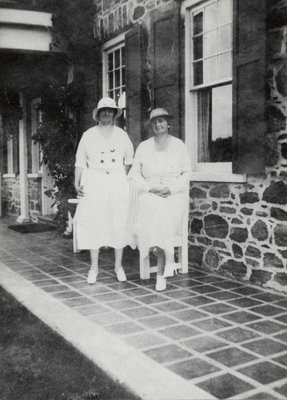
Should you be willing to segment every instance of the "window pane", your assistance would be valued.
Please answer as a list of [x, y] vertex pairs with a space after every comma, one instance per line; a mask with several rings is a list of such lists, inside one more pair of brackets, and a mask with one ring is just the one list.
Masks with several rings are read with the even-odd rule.
[[204, 30], [206, 31], [215, 29], [217, 26], [217, 4], [215, 3], [213, 3], [205, 7], [205, 26]]
[[108, 56], [108, 69], [109, 71], [113, 69], [113, 53], [109, 53]]
[[203, 42], [202, 44], [203, 39], [202, 34], [201, 36], [195, 37], [193, 42], [194, 60], [197, 60], [202, 58], [203, 56], [203, 47], [202, 49]]
[[212, 31], [207, 33], [204, 35], [204, 57], [207, 57], [211, 55], [215, 55], [217, 52], [217, 44], [216, 31]]
[[122, 81], [121, 85], [124, 86], [125, 86], [125, 68], [122, 68], [121, 73]]
[[217, 57], [215, 56], [216, 57], [211, 57], [204, 60], [204, 70], [203, 74], [204, 78], [204, 83], [206, 83], [214, 81], [217, 79]]
[[117, 49], [115, 52], [115, 68], [118, 68], [120, 65], [120, 49]]
[[114, 95], [113, 90], [109, 90], [108, 93], [108, 97], [114, 98]]
[[218, 56], [218, 78], [220, 79], [224, 78], [228, 78], [232, 76], [231, 61], [231, 52], [227, 52]]
[[200, 33], [202, 33], [203, 29], [203, 13], [201, 12], [195, 15], [194, 14], [193, 23], [193, 34], [196, 35]]
[[218, 52], [222, 52], [230, 49], [231, 45], [230, 40], [230, 25], [229, 25], [219, 28], [218, 33]]
[[222, 25], [230, 22], [231, 20], [231, 7], [230, 0], [219, 0], [218, 3], [218, 13], [219, 25]]
[[119, 69], [115, 71], [115, 87], [119, 87], [120, 85], [120, 69]]
[[211, 162], [228, 162], [232, 161], [232, 84], [213, 88], [212, 91], [212, 137], [210, 149], [210, 156]]
[[108, 89], [112, 89], [114, 87], [113, 80], [113, 72], [109, 72], [108, 75]]
[[122, 65], [125, 65], [125, 49], [123, 46], [121, 49], [122, 61]]
[[194, 63], [194, 85], [198, 85], [203, 83], [203, 64], [201, 60], [200, 62]]
[[116, 89], [115, 92], [115, 98], [114, 99], [118, 105], [118, 101], [120, 97], [121, 93], [120, 89]]

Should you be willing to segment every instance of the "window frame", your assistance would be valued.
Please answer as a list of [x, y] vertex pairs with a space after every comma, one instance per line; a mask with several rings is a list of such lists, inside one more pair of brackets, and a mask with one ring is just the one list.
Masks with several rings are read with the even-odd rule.
[[181, 14], [184, 19], [185, 25], [185, 84], [185, 140], [191, 155], [192, 172], [191, 181], [232, 182], [238, 183], [242, 182], [246, 182], [246, 175], [236, 174], [232, 173], [232, 162], [199, 163], [198, 160], [198, 111], [197, 91], [203, 88], [221, 86], [225, 84], [232, 83], [232, 77], [218, 80], [209, 84], [202, 84], [193, 86], [193, 50], [192, 41], [193, 43], [191, 16], [191, 12], [201, 7], [205, 4], [213, 2], [215, 0], [186, 0], [182, 3]]
[[[106, 42], [102, 47], [102, 64], [103, 68], [102, 69], [102, 79], [103, 85], [102, 89], [103, 95], [104, 97], [109, 96], [108, 87], [108, 54], [111, 52], [123, 47], [125, 47], [125, 33], [122, 33], [116, 37]], [[124, 86], [125, 90], [120, 94], [126, 93], [126, 81]], [[125, 63], [124, 76], [126, 72], [126, 65]], [[119, 86], [122, 88], [123, 86], [124, 85]], [[125, 108], [122, 109], [125, 110]]]
[[[29, 145], [31, 149], [31, 172], [27, 174], [29, 178], [37, 177], [41, 177], [43, 173], [42, 157], [42, 153], [40, 149], [40, 146], [38, 142], [35, 143], [32, 139], [28, 145]], [[34, 134], [37, 127], [37, 123], [42, 121], [42, 113], [43, 112], [39, 111], [39, 121], [37, 121], [37, 112], [36, 107], [41, 103], [41, 99], [40, 98], [36, 98], [31, 101], [30, 105], [31, 115], [31, 136]]]

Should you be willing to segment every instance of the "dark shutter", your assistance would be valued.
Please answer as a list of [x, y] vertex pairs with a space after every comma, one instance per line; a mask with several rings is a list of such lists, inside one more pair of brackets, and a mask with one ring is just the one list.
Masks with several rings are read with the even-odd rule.
[[265, 67], [265, 0], [234, 0], [234, 32], [233, 83], [233, 127], [234, 149], [233, 172], [240, 173], [258, 174], [264, 172], [265, 164], [265, 156], [264, 152], [266, 125], [265, 120], [265, 84], [266, 80]]
[[181, 68], [180, 45], [180, 8], [176, 4], [173, 9], [165, 13], [155, 12], [152, 17], [152, 36], [151, 41], [153, 80], [152, 84], [153, 90], [153, 108], [160, 107], [166, 108], [171, 113], [174, 118], [171, 122], [171, 133], [176, 136], [182, 137], [181, 127], [180, 106], [180, 78]]
[[141, 25], [135, 25], [125, 36], [126, 68], [126, 98], [127, 120], [127, 131], [135, 147], [135, 149], [144, 137], [143, 123], [146, 116], [146, 109], [148, 106], [144, 100], [145, 91], [143, 85], [144, 66], [145, 54], [145, 38], [143, 29]]

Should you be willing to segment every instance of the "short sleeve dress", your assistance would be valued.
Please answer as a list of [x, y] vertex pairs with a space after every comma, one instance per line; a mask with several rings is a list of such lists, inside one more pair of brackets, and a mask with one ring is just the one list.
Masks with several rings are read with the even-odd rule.
[[[180, 228], [184, 211], [187, 206], [186, 197], [191, 170], [191, 165], [187, 147], [181, 140], [170, 135], [168, 145], [165, 151], [157, 151], [153, 137], [141, 143], [136, 152], [133, 164], [129, 175], [134, 181], [139, 193], [138, 214], [137, 224], [131, 236], [137, 239], [132, 244], [133, 248], [136, 244], [144, 258], [151, 248], [157, 246], [171, 253], [174, 251], [173, 244], [173, 238]], [[154, 186], [168, 186], [171, 192], [170, 196], [163, 198], [149, 192], [149, 189]]]
[[118, 127], [114, 126], [109, 128], [94, 127], [85, 132], [81, 139], [77, 150], [75, 166], [84, 169], [84, 180], [82, 183], [84, 187], [84, 195], [81, 199], [75, 215], [77, 241], [79, 249], [98, 249], [104, 246], [116, 248], [124, 248], [128, 243], [128, 237], [127, 222], [129, 202], [129, 187], [124, 165], [131, 165], [134, 152], [132, 143], [127, 133]]

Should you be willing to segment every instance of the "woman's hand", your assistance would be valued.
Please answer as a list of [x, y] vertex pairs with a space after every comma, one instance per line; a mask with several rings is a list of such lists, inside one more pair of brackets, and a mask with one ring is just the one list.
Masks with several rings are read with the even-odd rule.
[[84, 186], [82, 185], [80, 186], [75, 186], [75, 187], [77, 194], [77, 198], [80, 198], [84, 196]]
[[153, 186], [149, 191], [149, 192], [164, 198], [165, 198], [172, 194], [171, 193], [169, 187], [165, 186]]

